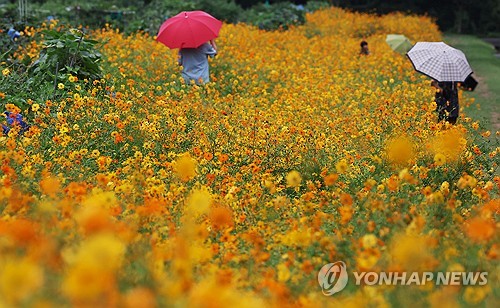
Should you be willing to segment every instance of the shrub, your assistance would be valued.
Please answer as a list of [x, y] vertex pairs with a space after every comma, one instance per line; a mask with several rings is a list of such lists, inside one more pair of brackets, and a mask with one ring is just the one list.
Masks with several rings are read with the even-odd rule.
[[59, 32], [54, 30], [47, 30], [43, 32], [45, 36], [44, 48], [41, 52], [40, 57], [31, 67], [31, 72], [36, 76], [42, 75], [48, 77], [52, 80], [57, 77], [56, 74], [72, 74], [76, 76], [80, 79], [89, 79], [93, 80], [101, 78], [101, 69], [99, 63], [101, 59], [101, 54], [96, 50], [95, 46], [98, 42], [94, 40], [84, 39], [84, 34], [81, 30], [71, 29], [63, 32]]
[[241, 7], [237, 4], [236, 4], [234, 0], [200, 0], [198, 1], [200, 9], [205, 11], [209, 13], [215, 17], [219, 19], [230, 23], [234, 23], [238, 21], [239, 17], [243, 11]]
[[[41, 30], [44, 40], [42, 49], [37, 60], [33, 62], [34, 58], [30, 56], [29, 45], [36, 45], [40, 37], [38, 33], [35, 37], [22, 36], [14, 41], [9, 41], [3, 37], [0, 41], [2, 47], [1, 62], [5, 65], [0, 82], [0, 92], [4, 93], [5, 101], [13, 104], [25, 111], [34, 100], [41, 103], [49, 99], [54, 99], [63, 92], [57, 90], [57, 84], [68, 84], [68, 76], [73, 76], [69, 83], [74, 85], [76, 80], [95, 80], [101, 78], [101, 69], [100, 65], [101, 55], [96, 49], [97, 41], [84, 38], [84, 32], [74, 29], [57, 31], [53, 30]], [[31, 93], [37, 93], [36, 98]]]
[[313, 12], [322, 9], [330, 7], [331, 4], [327, 1], [308, 1], [306, 5], [306, 10], [309, 12]]
[[234, 0], [201, 0], [177, 1], [152, 1], [147, 5], [137, 10], [135, 17], [131, 19], [127, 19], [128, 23], [125, 30], [127, 32], [133, 32], [139, 30], [155, 34], [158, 30], [160, 26], [166, 19], [175, 15], [182, 11], [203, 10], [217, 18], [226, 22], [233, 23], [237, 22], [243, 10]]
[[269, 5], [259, 4], [254, 6], [245, 12], [243, 18], [242, 18], [244, 22], [255, 25], [264, 30], [275, 30], [280, 29], [285, 30], [294, 25], [304, 24], [305, 20], [304, 10], [288, 2], [283, 2]]

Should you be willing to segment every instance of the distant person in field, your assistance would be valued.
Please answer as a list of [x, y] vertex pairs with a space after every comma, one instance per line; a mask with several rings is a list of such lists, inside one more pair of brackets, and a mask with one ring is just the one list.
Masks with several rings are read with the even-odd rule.
[[369, 49], [368, 44], [367, 42], [363, 40], [360, 44], [361, 49], [360, 50], [360, 55], [369, 55], [370, 53]]
[[206, 42], [197, 48], [182, 48], [179, 50], [178, 63], [179, 65], [183, 66], [182, 75], [184, 79], [187, 84], [191, 84], [193, 82], [197, 84], [204, 84], [210, 81], [209, 78], [209, 66], [208, 57], [214, 57], [217, 53], [216, 44], [212, 39], [210, 42]]
[[435, 97], [436, 107], [436, 111], [438, 114], [438, 123], [444, 120], [452, 124], [456, 124], [459, 112], [458, 86], [456, 82], [439, 82], [435, 80], [431, 80], [431, 84], [436, 90]]

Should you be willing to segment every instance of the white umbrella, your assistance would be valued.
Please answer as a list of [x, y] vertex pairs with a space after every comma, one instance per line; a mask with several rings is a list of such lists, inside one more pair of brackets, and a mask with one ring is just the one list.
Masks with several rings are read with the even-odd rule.
[[438, 81], [462, 82], [473, 72], [463, 52], [448, 45], [443, 42], [417, 42], [407, 54], [415, 69], [415, 70], [428, 76]]

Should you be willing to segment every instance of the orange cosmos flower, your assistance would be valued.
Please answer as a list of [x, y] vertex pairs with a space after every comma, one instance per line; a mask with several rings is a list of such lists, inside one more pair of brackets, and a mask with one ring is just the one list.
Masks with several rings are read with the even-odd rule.
[[347, 224], [351, 219], [353, 214], [353, 210], [351, 206], [343, 206], [339, 208], [339, 212], [341, 216], [341, 223], [343, 224]]
[[340, 197], [340, 203], [345, 206], [351, 206], [353, 204], [353, 200], [351, 195], [346, 193], [342, 193]]
[[39, 230], [40, 226], [27, 219], [12, 219], [14, 220], [4, 221], [0, 220], [0, 237], [5, 236], [9, 237], [13, 240], [16, 245], [23, 246], [28, 246], [34, 243], [38, 240], [39, 236], [39, 232], [36, 230]]
[[338, 179], [338, 174], [332, 173], [334, 174], [329, 174], [324, 177], [323, 179], [326, 186], [331, 186], [335, 184], [335, 183]]
[[203, 155], [204, 159], [208, 160], [206, 161], [211, 161], [213, 158], [213, 154], [210, 152], [205, 152]]
[[126, 292], [122, 300], [124, 308], [134, 308], [138, 307], [145, 308], [155, 308], [158, 306], [156, 300], [155, 295], [153, 291], [147, 288], [143, 287], [136, 287]]
[[466, 234], [472, 241], [480, 243], [489, 241], [495, 234], [497, 230], [497, 228], [493, 220], [485, 218], [479, 217], [475, 217], [466, 221], [464, 226]]
[[223, 163], [227, 161], [229, 158], [230, 157], [226, 154], [222, 154], [218, 156], [218, 158], [219, 162]]
[[144, 205], [137, 207], [136, 210], [137, 214], [141, 216], [150, 216], [161, 215], [165, 213], [166, 211], [166, 201], [162, 198], [146, 197], [144, 201]]
[[500, 245], [496, 244], [493, 244], [491, 248], [488, 250], [487, 255], [486, 255], [488, 259], [493, 260], [497, 260], [499, 259], [500, 249]]
[[51, 197], [51, 198], [55, 198], [57, 193], [60, 191], [60, 181], [56, 178], [50, 176], [43, 178], [40, 182], [40, 186], [42, 193], [43, 193]]
[[233, 218], [233, 214], [232, 210], [226, 207], [221, 206], [217, 206], [217, 207], [212, 208], [209, 213], [209, 219], [211, 222], [214, 229], [219, 230], [225, 228], [232, 227], [234, 224]]

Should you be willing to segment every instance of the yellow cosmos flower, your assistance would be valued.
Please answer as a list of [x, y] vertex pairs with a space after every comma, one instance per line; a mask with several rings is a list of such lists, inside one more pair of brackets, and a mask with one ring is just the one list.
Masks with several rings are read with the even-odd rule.
[[362, 237], [362, 244], [363, 248], [367, 248], [366, 249], [375, 247], [377, 244], [377, 237], [373, 234], [367, 234]]
[[278, 274], [278, 281], [283, 282], [285, 282], [289, 280], [291, 276], [291, 275], [290, 271], [287, 265], [283, 263], [282, 263], [277, 266]]
[[440, 191], [444, 194], [442, 195], [446, 195], [450, 192], [449, 187], [450, 186], [449, 182], [445, 181], [441, 184], [440, 189]]
[[187, 200], [186, 213], [191, 216], [196, 217], [200, 216], [200, 215], [208, 213], [210, 205], [212, 201], [212, 195], [206, 187], [201, 187], [201, 188], [193, 190]]
[[300, 186], [302, 179], [302, 178], [299, 172], [295, 170], [293, 170], [288, 173], [286, 177], [287, 186], [295, 188]]
[[100, 151], [96, 149], [94, 151], [93, 149], [90, 155], [92, 158], [98, 158], [100, 155]]
[[429, 147], [432, 152], [436, 154], [440, 154], [445, 156], [447, 160], [452, 161], [456, 161], [465, 150], [467, 141], [464, 137], [464, 133], [456, 128], [451, 128], [451, 129], [441, 132], [432, 138], [431, 138], [430, 142]]
[[490, 286], [487, 285], [483, 286], [467, 286], [463, 294], [464, 301], [471, 305], [476, 305], [480, 303], [488, 296], [491, 291], [491, 290]]
[[344, 159], [343, 159], [338, 162], [337, 162], [335, 166], [338, 173], [341, 174], [346, 172], [348, 168], [348, 164], [346, 160]]
[[40, 105], [36, 103], [31, 106], [31, 110], [34, 112], [36, 112], [40, 109]]
[[125, 244], [113, 234], [105, 233], [101, 233], [93, 236], [84, 241], [76, 251], [69, 250], [62, 254], [66, 262], [70, 265], [76, 266], [78, 265], [87, 268], [96, 268], [103, 272], [110, 271], [116, 271], [122, 264], [126, 248]]
[[404, 271], [429, 270], [429, 267], [434, 261], [432, 250], [429, 244], [430, 238], [424, 236], [408, 234], [397, 234], [392, 239], [389, 248], [389, 252], [394, 263], [400, 266]]
[[12, 305], [15, 306], [29, 297], [43, 285], [44, 277], [42, 269], [38, 265], [27, 259], [4, 259], [0, 261], [0, 298], [2, 298]]
[[436, 153], [434, 157], [434, 161], [437, 166], [441, 166], [445, 164], [446, 163], [446, 159], [445, 155], [441, 153]]
[[415, 154], [414, 145], [413, 141], [409, 138], [405, 136], [398, 136], [388, 141], [385, 149], [388, 161], [393, 164], [397, 165], [401, 165], [408, 164], [411, 160], [415, 158]]
[[70, 268], [67, 272], [62, 284], [61, 289], [63, 294], [73, 301], [83, 303], [88, 302], [90, 303], [103, 298], [104, 294], [113, 286], [113, 275], [106, 271], [102, 272], [99, 268], [92, 267], [88, 267], [84, 265], [78, 265]]
[[360, 268], [369, 269], [376, 265], [379, 259], [379, 254], [377, 253], [372, 253], [372, 252], [368, 250], [369, 251], [363, 251], [358, 254], [356, 258], [357, 264]]
[[190, 155], [186, 153], [181, 156], [177, 159], [175, 160], [174, 165], [174, 170], [177, 175], [182, 181], [186, 182], [192, 179], [196, 176], [197, 172], [196, 170], [197, 166], [196, 162]]

